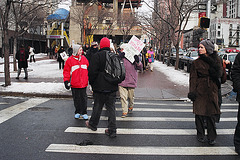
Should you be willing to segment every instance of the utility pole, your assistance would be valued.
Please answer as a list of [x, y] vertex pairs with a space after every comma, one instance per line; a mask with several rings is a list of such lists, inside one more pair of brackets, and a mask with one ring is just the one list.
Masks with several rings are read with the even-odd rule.
[[[210, 25], [211, 23], [211, 16], [210, 18], [211, 10], [211, 0], [208, 0], [207, 3], [207, 11], [206, 15], [210, 20]], [[210, 26], [208, 29], [208, 39], [212, 38], [210, 36]]]

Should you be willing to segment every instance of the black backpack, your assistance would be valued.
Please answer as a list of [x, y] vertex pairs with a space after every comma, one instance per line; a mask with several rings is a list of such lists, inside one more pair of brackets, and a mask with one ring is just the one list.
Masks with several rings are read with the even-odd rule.
[[109, 82], [114, 84], [118, 84], [122, 82], [125, 78], [125, 68], [123, 62], [118, 55], [112, 52], [107, 51], [106, 53], [106, 57], [105, 72], [104, 78]]

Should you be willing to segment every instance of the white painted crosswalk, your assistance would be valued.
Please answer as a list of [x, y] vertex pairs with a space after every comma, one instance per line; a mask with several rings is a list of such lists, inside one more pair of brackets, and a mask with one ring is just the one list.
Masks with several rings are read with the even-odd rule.
[[[117, 133], [118, 135], [125, 134], [133, 134], [140, 135], [138, 134], [145, 135], [196, 135], [196, 129], [133, 129], [123, 128], [119, 128], [117, 129]], [[105, 128], [98, 128], [97, 131], [93, 131], [85, 127], [68, 127], [65, 131], [65, 132], [76, 133], [80, 133], [99, 134], [104, 134]], [[217, 129], [218, 136], [219, 135], [233, 135], [235, 130], [233, 129]]]
[[[210, 156], [233, 155], [237, 155], [234, 150], [233, 144], [230, 146], [215, 146], [211, 147], [207, 146], [193, 146], [189, 147], [181, 146], [151, 146], [151, 144], [148, 146], [132, 146], [130, 141], [128, 146], [118, 146], [118, 144], [113, 145], [97, 145], [81, 146], [73, 144], [51, 144], [46, 148], [46, 152], [78, 153], [89, 154], [105, 154], [128, 155], [169, 156]], [[125, 118], [117, 117], [118, 123], [127, 122], [132, 124], [131, 126], [133, 127], [135, 122], [145, 122], [151, 124], [157, 122], [173, 122], [180, 123], [191, 122], [194, 124], [195, 119], [191, 108], [192, 104], [188, 103], [172, 103], [170, 107], [166, 107], [169, 103], [152, 103], [136, 102], [138, 107], [134, 107], [134, 112], [139, 112], [146, 113], [150, 112], [161, 113], [168, 113], [167, 115], [163, 114], [158, 114], [162, 116], [143, 116], [139, 117], [135, 116], [130, 116]], [[170, 136], [177, 137], [181, 140], [181, 136], [196, 136], [196, 129], [194, 128], [188, 129], [180, 128], [123, 128], [118, 127], [117, 131], [117, 135], [134, 136], [148, 135], [151, 136]], [[80, 134], [100, 135], [104, 135], [106, 128], [99, 127], [97, 131], [93, 131], [85, 127], [71, 127], [66, 128], [65, 133]], [[224, 104], [222, 109], [222, 113], [237, 114], [237, 109], [235, 104]], [[217, 129], [217, 134], [220, 136], [232, 136], [235, 130], [233, 126], [233, 128], [223, 129]], [[236, 123], [237, 119], [235, 116], [227, 116], [225, 117], [221, 117], [221, 122], [232, 123]], [[186, 113], [190, 116], [184, 116], [178, 117], [173, 114], [175, 113]], [[101, 121], [107, 121], [108, 117], [102, 116], [100, 118]], [[116, 110], [120, 112], [122, 108], [116, 108]], [[92, 110], [92, 108], [88, 106], [88, 110]]]
[[7, 108], [0, 111], [0, 124], [13, 117], [17, 115], [31, 107], [33, 107], [40, 104], [45, 102], [49, 100], [50, 99], [44, 98], [32, 98], [22, 103], [17, 104], [13, 106]]
[[171, 156], [175, 155], [179, 155], [192, 156], [190, 155], [198, 156], [202, 155], [206, 156], [213, 155], [237, 155], [235, 152], [233, 147], [151, 147], [143, 146], [145, 147], [133, 146], [124, 146], [126, 147], [118, 146], [108, 146], [98, 145], [82, 146], [70, 144], [50, 144], [46, 150], [46, 152], [63, 152], [68, 153], [99, 154], [115, 154], [142, 155], [171, 155]]

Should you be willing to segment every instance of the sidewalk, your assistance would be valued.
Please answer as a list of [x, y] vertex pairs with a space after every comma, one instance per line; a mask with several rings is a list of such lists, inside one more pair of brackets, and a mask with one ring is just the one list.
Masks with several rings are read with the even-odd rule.
[[[23, 80], [24, 72], [22, 71], [21, 75], [19, 80], [15, 79], [17, 72], [11, 72], [11, 86], [6, 87], [0, 86], [0, 95], [11, 96], [24, 96], [37, 97], [60, 98], [71, 98], [71, 91], [64, 88], [62, 76], [62, 70], [58, 70], [58, 62], [54, 59], [49, 60], [45, 53], [41, 55], [36, 55], [36, 63], [30, 63], [28, 68], [29, 72], [29, 80]], [[154, 64], [154, 72], [147, 71], [143, 73], [139, 73], [138, 80], [138, 86], [135, 90], [135, 98], [137, 99], [156, 100], [154, 99], [169, 100], [187, 100], [188, 86], [188, 74], [183, 71], [177, 71], [171, 66], [166, 69], [166, 65], [156, 61]], [[228, 82], [222, 85], [222, 96], [227, 95], [232, 89], [230, 82]], [[1, 69], [0, 72], [0, 85], [4, 85], [4, 76], [2, 68], [3, 64], [0, 64]], [[89, 98], [93, 97], [88, 85], [87, 92]], [[185, 83], [178, 83], [182, 81]]]

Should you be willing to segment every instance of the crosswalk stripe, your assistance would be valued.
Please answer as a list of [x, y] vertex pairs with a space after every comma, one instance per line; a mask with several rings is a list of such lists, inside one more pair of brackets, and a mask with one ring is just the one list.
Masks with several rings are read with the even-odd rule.
[[[156, 108], [140, 108], [134, 107], [134, 109], [132, 110], [136, 111], [151, 112], [188, 112], [192, 113], [193, 111], [193, 109], [172, 109]], [[239, 110], [237, 109], [221, 109], [221, 112], [236, 112]], [[116, 111], [122, 111], [122, 108], [116, 108]], [[93, 109], [92, 107], [88, 107], [87, 110], [89, 110], [89, 111]], [[106, 108], [103, 108], [103, 110], [106, 110]]]
[[9, 103], [4, 102], [0, 102], [0, 105], [4, 104], [2, 105], [9, 104]]
[[0, 111], [0, 124], [17, 115], [31, 107], [33, 107], [40, 104], [45, 102], [49, 100], [50, 99], [42, 98], [32, 98], [22, 103], [17, 104], [13, 106], [7, 108]]
[[[116, 120], [119, 121], [150, 121], [154, 122], [159, 121], [171, 121], [178, 122], [182, 121], [186, 122], [189, 121], [194, 122], [195, 120], [195, 118], [187, 118], [171, 117], [125, 117], [127, 118], [116, 117]], [[237, 121], [237, 117], [233, 117], [235, 118], [221, 118], [220, 122], [230, 122], [228, 121], [232, 122], [233, 120], [233, 122]], [[101, 120], [108, 120], [108, 117], [101, 116], [100, 119]]]
[[[196, 129], [136, 129], [122, 128], [118, 128], [117, 130], [117, 134], [127, 134], [144, 135], [196, 135]], [[105, 132], [105, 128], [98, 128], [97, 131], [93, 131], [85, 127], [68, 127], [65, 131], [65, 132], [78, 133], [83, 133], [100, 134], [104, 134]], [[236, 129], [217, 129], [217, 134], [220, 135], [233, 135], [235, 130]]]
[[[148, 105], [159, 106], [177, 106], [186, 107], [193, 106], [193, 104], [191, 103], [181, 103], [177, 104], [171, 103], [152, 103], [140, 102], [136, 101], [135, 100], [134, 105], [146, 105], [150, 106]], [[237, 106], [240, 104], [236, 103], [224, 103], [220, 106]], [[116, 102], [116, 104], [121, 104], [121, 102]], [[92, 103], [93, 105], [93, 102]]]
[[237, 155], [234, 150], [234, 147], [159, 147], [141, 146], [143, 147], [137, 146], [110, 146], [96, 145], [82, 146], [70, 144], [50, 144], [45, 151], [48, 152], [58, 152], [73, 153], [94, 154], [117, 154], [138, 155], [175, 155], [188, 156], [195, 155], [193, 156], [200, 155], [198, 156], [203, 155], [205, 156], [210, 155]]

